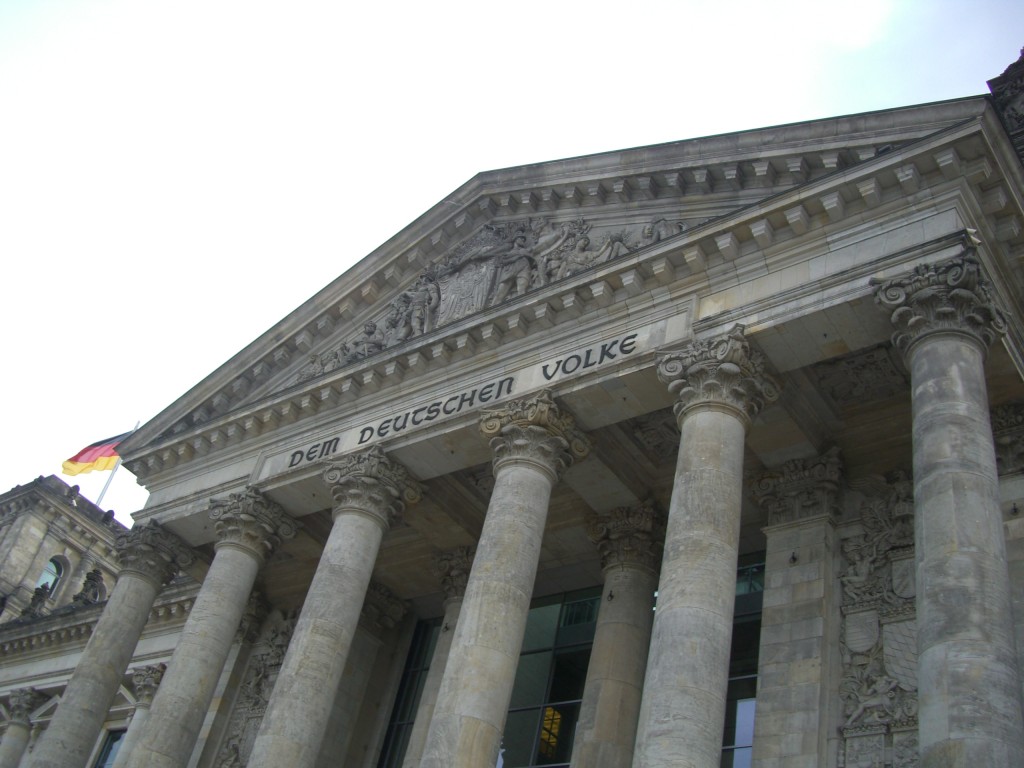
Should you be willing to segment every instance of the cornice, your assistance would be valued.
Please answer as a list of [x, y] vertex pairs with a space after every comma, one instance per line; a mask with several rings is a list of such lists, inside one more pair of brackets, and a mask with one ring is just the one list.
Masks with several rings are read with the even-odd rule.
[[[102, 602], [71, 610], [66, 610], [27, 622], [13, 622], [0, 625], [0, 659], [15, 657], [22, 661], [27, 653], [43, 653], [60, 649], [68, 645], [83, 644], [89, 639], [106, 605]], [[193, 605], [198, 585], [189, 585], [168, 588], [158, 599], [151, 610], [144, 632], [184, 623]]]
[[[728, 164], [710, 165], [708, 191], [688, 181], [697, 165], [681, 166], [682, 183], [638, 182], [643, 173], [622, 184], [600, 182], [601, 194], [551, 196], [532, 190], [497, 201], [487, 194], [477, 198], [476, 214], [456, 214], [447, 225], [452, 234], [423, 235], [416, 246], [383, 266], [360, 268], [343, 276], [353, 287], [338, 303], [313, 302], [324, 308], [316, 318], [305, 317], [293, 333], [184, 419], [164, 437], [129, 452], [126, 464], [141, 480], [330, 410], [411, 381], [485, 351], [497, 351], [566, 323], [583, 321], [624, 302], [641, 302], [669, 292], [705, 290], [768, 272], [784, 261], [792, 247], [856, 224], [883, 211], [897, 212], [917, 199], [929, 199], [937, 188], [965, 184], [983, 204], [985, 216], [1001, 245], [1015, 253], [1024, 249], [1021, 212], [1015, 196], [1004, 192], [1001, 166], [987, 150], [992, 139], [978, 140], [990, 128], [984, 117], [974, 117], [903, 146], [814, 150], [801, 155], [802, 164], [773, 156], [768, 161], [777, 178], [789, 174], [792, 182], [770, 196], [654, 244], [481, 312], [318, 378], [293, 385], [241, 408], [244, 398], [315, 349], [323, 349], [337, 327], [368, 318], [394, 292], [408, 285], [427, 264], [484, 224], [500, 218], [548, 213], [543, 203], [580, 210], [626, 202], [703, 199], [722, 183], [749, 189], [760, 178], [756, 172], [727, 175]], [[794, 181], [801, 168], [807, 168], [802, 184]]]

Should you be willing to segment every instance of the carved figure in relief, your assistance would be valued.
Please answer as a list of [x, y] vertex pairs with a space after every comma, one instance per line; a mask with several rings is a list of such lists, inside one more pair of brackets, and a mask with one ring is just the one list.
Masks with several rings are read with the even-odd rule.
[[427, 333], [433, 329], [433, 323], [437, 308], [440, 302], [440, 293], [436, 282], [428, 275], [422, 275], [413, 287], [407, 291], [403, 295], [407, 305], [407, 324], [413, 337]]
[[857, 536], [845, 540], [842, 545], [842, 552], [850, 562], [850, 566], [840, 578], [844, 593], [852, 603], [866, 598], [873, 589], [872, 578], [878, 558], [876, 547], [863, 536]]
[[644, 226], [641, 233], [641, 239], [640, 246], [645, 246], [653, 244], [679, 233], [681, 231], [681, 227], [678, 223], [674, 225], [669, 223], [665, 218], [656, 218], [651, 223]]
[[526, 235], [520, 234], [514, 238], [510, 248], [499, 254], [495, 260], [496, 267], [495, 290], [490, 305], [500, 304], [509, 297], [512, 289], [516, 291], [515, 295], [523, 295], [529, 288], [533, 278], [534, 257], [532, 249], [528, 246]]
[[895, 691], [899, 684], [897, 680], [882, 674], [872, 681], [863, 689], [854, 693], [859, 702], [846, 720], [844, 727], [849, 728], [866, 714], [871, 722], [887, 722], [893, 715], [896, 695]]
[[384, 347], [384, 340], [383, 336], [378, 329], [376, 323], [372, 321], [368, 321], [364, 326], [363, 336], [357, 339], [354, 343], [354, 349], [349, 358], [350, 361], [366, 358], [381, 351]]

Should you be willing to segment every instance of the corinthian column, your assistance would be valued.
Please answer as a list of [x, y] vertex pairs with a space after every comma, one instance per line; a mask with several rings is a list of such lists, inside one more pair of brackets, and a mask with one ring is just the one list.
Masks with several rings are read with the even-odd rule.
[[665, 516], [651, 500], [632, 507], [624, 507], [588, 520], [588, 534], [598, 547], [605, 579], [580, 712], [571, 764], [575, 768], [631, 768], [643, 682], [653, 619], [654, 596], [665, 528]]
[[894, 344], [903, 354], [911, 374], [916, 558], [916, 610], [918, 631], [919, 741], [922, 766], [1024, 765], [1024, 724], [1022, 720], [1020, 679], [1016, 663], [1003, 529], [984, 369], [987, 348], [1006, 326], [973, 257], [961, 257], [951, 261], [916, 267], [910, 274], [882, 283], [875, 300], [893, 314]]
[[645, 680], [634, 763], [637, 768], [717, 768], [721, 761], [740, 524], [744, 439], [752, 418], [778, 394], [774, 380], [764, 372], [763, 359], [746, 341], [739, 324], [726, 335], [706, 341], [695, 341], [685, 350], [663, 356], [657, 373], [677, 397], [675, 412], [681, 436], [669, 514], [653, 632]]
[[576, 427], [573, 418], [556, 405], [547, 391], [531, 399], [507, 402], [502, 409], [484, 412], [480, 431], [491, 440], [495, 483], [467, 586], [463, 605], [449, 654], [459, 662], [446, 666], [421, 764], [422, 768], [487, 768], [495, 765], [520, 654], [552, 488], [565, 468], [589, 453], [589, 441]]
[[194, 554], [177, 537], [152, 523], [134, 527], [116, 540], [120, 569], [116, 583], [62, 697], [54, 717], [32, 753], [30, 765], [34, 768], [77, 768], [86, 764], [139, 639], [160, 588], [194, 560]]
[[21, 688], [13, 691], [10, 696], [9, 716], [6, 730], [0, 740], [0, 768], [17, 768], [28, 744], [29, 740], [31, 724], [30, 719], [31, 713], [45, 701], [46, 697], [32, 688]]
[[115, 759], [113, 768], [123, 768], [127, 763], [128, 757], [138, 739], [144, 724], [148, 718], [149, 712], [153, 699], [161, 681], [166, 668], [166, 664], [157, 664], [137, 668], [131, 672], [136, 699], [135, 709], [130, 722]]
[[128, 757], [127, 764], [133, 768], [183, 768], [188, 762], [249, 599], [259, 569], [283, 538], [290, 538], [295, 532], [295, 523], [281, 507], [253, 489], [211, 502], [210, 518], [214, 521], [218, 538], [213, 561], [195, 601], [168, 666], [167, 672], [154, 698], [146, 726]]
[[248, 768], [309, 768], [315, 764], [357, 625], [381, 541], [392, 517], [399, 515], [406, 504], [418, 501], [421, 491], [402, 466], [388, 458], [379, 446], [328, 465], [323, 478], [332, 487], [334, 523], [319, 562], [249, 759]]
[[476, 548], [466, 546], [435, 554], [434, 571], [440, 580], [446, 596], [444, 603], [444, 614], [439, 635], [435, 645], [403, 761], [403, 768], [415, 768], [419, 766], [451, 647], [455, 629], [457, 624]]

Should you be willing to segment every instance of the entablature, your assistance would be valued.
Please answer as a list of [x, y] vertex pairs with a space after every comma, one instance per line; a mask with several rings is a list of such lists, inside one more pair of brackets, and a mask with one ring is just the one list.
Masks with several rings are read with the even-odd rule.
[[[993, 154], [984, 115], [907, 144], [857, 153], [818, 150], [807, 181], [675, 233], [665, 217], [667, 229], [654, 236], [654, 220], [631, 213], [642, 238], [619, 250], [567, 274], [518, 290], [512, 284], [498, 302], [477, 298], [476, 310], [445, 324], [421, 325], [417, 334], [370, 350], [355, 327], [361, 323], [383, 325], [395, 303], [381, 306], [388, 295], [404, 296], [453, 265], [457, 270], [477, 256], [468, 251], [470, 245], [500, 249], [486, 256], [515, 258], [516, 233], [531, 227], [529, 247], [535, 250], [543, 240], [580, 243], [590, 232], [588, 220], [544, 218], [533, 231], [534, 218], [518, 219], [520, 208], [505, 214], [487, 195], [486, 218], [475, 222], [492, 233], [490, 240], [467, 229], [455, 239], [430, 238], [433, 250], [409, 250], [354, 287], [344, 298], [310, 319], [148, 447], [129, 456], [126, 466], [144, 480], [211, 454], [302, 423], [320, 423], [334, 411], [446, 374], [456, 365], [465, 376], [471, 359], [520, 356], [525, 338], [549, 339], [552, 332], [604, 322], [618, 313], [641, 319], [655, 307], [695, 297], [698, 302], [719, 291], [762, 277], [804, 259], [856, 229], [896, 227], [942, 195], [954, 197], [956, 189], [979, 201], [987, 233], [995, 235], [999, 247], [1017, 258], [1024, 250], [1021, 207], [1003, 180], [1003, 159]], [[728, 308], [733, 315], [744, 315], [741, 305]], [[698, 308], [697, 318], [710, 318], [709, 310]], [[772, 156], [768, 168], [785, 160]], [[449, 261], [431, 261], [439, 253]], [[351, 353], [363, 342], [363, 354]]]

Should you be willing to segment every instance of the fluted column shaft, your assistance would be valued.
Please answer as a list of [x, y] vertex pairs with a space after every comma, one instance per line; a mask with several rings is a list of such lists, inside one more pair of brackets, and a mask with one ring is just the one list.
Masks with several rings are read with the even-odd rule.
[[33, 710], [45, 701], [45, 697], [31, 688], [25, 688], [12, 691], [9, 712], [9, 718], [6, 730], [0, 740], [0, 768], [17, 768], [24, 754], [30, 739], [31, 729], [30, 715]]
[[259, 569], [281, 538], [294, 535], [294, 523], [280, 507], [252, 490], [214, 503], [211, 512], [219, 536], [215, 556], [189, 615], [138, 740], [127, 758], [127, 766], [134, 768], [183, 768], [187, 765], [245, 610]]
[[401, 466], [387, 458], [379, 447], [329, 466], [323, 476], [332, 489], [334, 522], [314, 576], [249, 759], [248, 768], [310, 768], [315, 765], [342, 674], [352, 643], [380, 544], [392, 516], [400, 513], [405, 503], [417, 501], [421, 491]]
[[605, 579], [577, 727], [571, 763], [572, 768], [631, 768], [645, 671], [653, 621], [654, 592], [658, 584], [657, 570], [664, 531], [664, 516], [651, 501], [632, 508], [623, 508], [590, 521], [590, 534], [601, 552]]
[[695, 342], [689, 349], [666, 356], [659, 365], [659, 374], [679, 399], [675, 407], [681, 438], [666, 532], [656, 611], [643, 693], [634, 763], [637, 768], [718, 768], [721, 760], [740, 524], [744, 439], [750, 420], [766, 400], [776, 397], [775, 383], [763, 373], [761, 358], [748, 346], [738, 325], [728, 335], [706, 342]]
[[176, 537], [152, 524], [133, 528], [117, 540], [121, 568], [115, 585], [63, 694], [57, 711], [32, 754], [30, 768], [78, 768], [85, 765], [93, 749], [161, 586], [194, 560], [191, 551]]
[[127, 730], [123, 738], [112, 768], [124, 768], [127, 764], [128, 758], [139, 738], [148, 717], [152, 701], [166, 668], [164, 664], [159, 664], [139, 668], [133, 672], [133, 683], [136, 695], [136, 705]]
[[485, 436], [491, 437], [495, 483], [449, 654], [459, 663], [446, 666], [421, 764], [422, 768], [482, 768], [495, 765], [520, 654], [548, 510], [551, 491], [562, 469], [576, 457], [586, 456], [590, 446], [567, 413], [561, 412], [546, 392], [534, 399], [509, 402], [504, 409], [487, 412], [480, 426]]
[[1009, 581], [984, 367], [987, 347], [1006, 326], [972, 257], [917, 268], [909, 275], [884, 283], [875, 299], [893, 314], [895, 345], [903, 351], [911, 374], [915, 521], [916, 599], [918, 633], [919, 741], [922, 768], [991, 765], [1024, 765], [1024, 727], [1009, 595]]
[[403, 768], [415, 768], [419, 766], [444, 673], [449, 657], [455, 630], [457, 626], [475, 550], [471, 547], [463, 547], [456, 550], [439, 554], [435, 561], [435, 570], [441, 579], [446, 595], [441, 630], [435, 645], [403, 761]]

